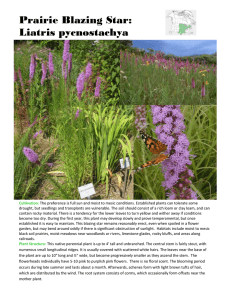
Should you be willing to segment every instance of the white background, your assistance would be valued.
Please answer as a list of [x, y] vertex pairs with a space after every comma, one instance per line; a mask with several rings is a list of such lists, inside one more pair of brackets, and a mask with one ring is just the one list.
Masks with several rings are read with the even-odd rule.
[[[151, 299], [189, 299], [231, 299], [230, 290], [230, 214], [231, 208], [230, 185], [230, 123], [231, 119], [230, 90], [231, 83], [230, 70], [230, 10], [225, 4], [225, 0], [214, 3], [206, 1], [138, 1], [117, 1], [113, 2], [105, 1], [78, 1], [68, 2], [28, 1], [8, 2], [7, 7], [1, 12], [1, 91], [1, 167], [1, 259], [2, 263], [1, 272], [1, 293], [4, 299], [88, 299], [118, 299], [122, 300]], [[132, 24], [126, 25], [107, 25], [99, 26], [87, 24], [80, 25], [65, 25], [65, 30], [73, 30], [86, 31], [97, 29], [105, 31], [111, 28], [115, 30], [125, 30], [129, 32], [128, 40], [141, 39], [173, 39], [173, 37], [165, 36], [165, 10], [197, 10], [197, 35], [192, 37], [180, 36], [174, 39], [216, 39], [218, 48], [218, 188], [218, 201], [201, 201], [201, 203], [211, 206], [211, 212], [203, 222], [212, 228], [206, 240], [208, 246], [206, 276], [189, 277], [173, 276], [139, 276], [127, 277], [123, 276], [81, 277], [67, 276], [44, 278], [44, 282], [18, 282], [18, 201], [13, 201], [13, 39], [24, 39], [19, 36], [19, 16], [25, 15], [29, 18], [47, 17], [51, 16], [60, 20], [60, 24], [52, 25], [36, 25], [34, 29], [64, 30], [64, 26], [61, 22], [61, 16], [73, 16], [77, 18], [84, 18], [88, 15], [92, 18], [101, 18], [105, 21], [107, 16], [114, 16], [118, 18], [132, 18]], [[25, 28], [33, 29], [33, 25], [25, 25]], [[139, 240], [137, 238], [129, 239], [130, 242]], [[122, 241], [114, 238], [110, 241]], [[51, 39], [36, 37], [34, 39]], [[156, 236], [154, 242], [160, 241]], [[73, 238], [74, 243], [80, 239]], [[97, 241], [103, 240], [97, 237]], [[139, 241], [148, 239], [144, 238]], [[128, 241], [126, 237], [124, 241]]]

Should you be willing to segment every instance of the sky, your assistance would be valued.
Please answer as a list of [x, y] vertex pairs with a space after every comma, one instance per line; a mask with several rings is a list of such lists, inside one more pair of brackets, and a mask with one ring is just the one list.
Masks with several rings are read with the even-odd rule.
[[215, 40], [183, 40], [185, 41], [179, 40], [133, 40], [133, 47], [137, 47], [138, 48], [147, 50], [147, 48], [150, 48], [155, 50], [164, 52], [166, 54], [173, 54], [177, 56], [183, 56], [207, 54], [212, 54], [216, 52], [217, 52], [217, 41]]

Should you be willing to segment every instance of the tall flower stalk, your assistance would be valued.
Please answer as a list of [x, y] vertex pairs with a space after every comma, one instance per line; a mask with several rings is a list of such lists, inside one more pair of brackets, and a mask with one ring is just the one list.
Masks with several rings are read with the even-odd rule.
[[95, 91], [95, 95], [94, 93], [95, 97], [100, 97], [100, 92], [101, 78], [99, 77], [97, 77], [96, 86]]
[[92, 67], [91, 63], [88, 62], [87, 67], [86, 65], [85, 78], [87, 81], [88, 79], [92, 74]]
[[69, 53], [70, 43], [69, 45], [70, 41], [69, 40], [65, 40], [64, 43], [63, 57], [63, 61], [65, 61], [65, 62], [69, 60]]
[[68, 67], [68, 71], [69, 75], [70, 75], [72, 68], [72, 53], [69, 53]]
[[167, 145], [167, 153], [169, 154], [169, 158], [162, 163], [162, 170], [164, 174], [165, 180], [162, 184], [168, 192], [167, 193], [168, 197], [173, 200], [182, 199], [188, 200], [191, 199], [197, 199], [197, 195], [190, 187], [191, 182], [190, 178], [194, 176], [192, 171], [187, 167], [192, 164], [190, 157], [194, 157], [189, 153], [189, 141], [187, 137], [183, 132], [185, 131], [184, 118], [179, 105], [167, 105], [165, 106], [151, 105], [151, 110], [153, 118], [153, 124], [157, 125], [155, 132], [159, 140], [163, 143]]
[[65, 76], [66, 63], [69, 59], [69, 55], [70, 43], [69, 45], [70, 41], [69, 40], [65, 40], [64, 43], [63, 57], [62, 70], [62, 75]]
[[50, 76], [52, 76], [54, 72], [54, 67], [52, 54], [53, 53], [49, 52], [49, 57], [48, 66], [50, 74]]
[[17, 80], [17, 73], [14, 69], [14, 82], [18, 81]]
[[21, 69], [19, 67], [18, 72], [19, 78], [22, 90], [24, 90], [24, 85], [21, 73]]
[[201, 95], [203, 97], [205, 97], [205, 85], [204, 80], [202, 84]]
[[80, 101], [81, 97], [81, 96], [84, 89], [84, 86], [85, 76], [83, 71], [82, 73], [80, 73], [77, 79], [76, 87], [77, 89], [77, 94]]
[[30, 71], [30, 75], [29, 73], [30, 81], [29, 79], [30, 83], [32, 79], [33, 79], [35, 71], [35, 62], [36, 64], [35, 60], [35, 56], [33, 53], [31, 56]]
[[193, 88], [195, 88], [195, 80], [193, 76], [191, 86]]
[[47, 63], [45, 62], [43, 63], [42, 64], [42, 73], [41, 84], [42, 86], [46, 77], [47, 71]]

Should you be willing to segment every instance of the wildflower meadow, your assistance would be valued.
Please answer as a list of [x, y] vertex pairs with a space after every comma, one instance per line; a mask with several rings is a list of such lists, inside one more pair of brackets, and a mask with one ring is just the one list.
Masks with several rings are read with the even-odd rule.
[[129, 106], [119, 106], [120, 88], [119, 45], [119, 41], [66, 41], [15, 41], [14, 50], [14, 187], [14, 199], [80, 199], [78, 188], [89, 183], [93, 183], [96, 191], [95, 198], [100, 199], [109, 197], [110, 188], [120, 191], [124, 176], [120, 172], [119, 159], [128, 156], [133, 165], [131, 138], [134, 108]]
[[155, 104], [158, 105], [169, 105], [173, 104], [188, 105], [216, 105], [217, 97], [217, 73], [216, 58], [205, 55], [203, 60], [195, 58], [178, 58], [165, 56], [163, 52], [158, 52], [151, 54], [130, 48], [120, 51], [120, 63], [121, 93], [120, 104], [145, 105]]
[[[134, 169], [139, 171], [134, 173], [134, 199], [146, 199], [199, 200], [213, 200], [217, 199], [217, 170], [216, 166], [217, 154], [217, 129], [216, 106], [204, 105], [152, 105], [148, 106], [143, 105], [135, 107], [135, 134], [136, 138], [134, 142]], [[159, 160], [149, 151], [151, 139], [146, 146], [142, 139], [141, 130], [146, 132], [150, 136], [154, 138], [153, 143], [155, 150], [161, 149], [160, 145], [165, 144], [165, 148], [162, 146], [164, 154], [159, 154]], [[146, 163], [156, 161], [158, 164], [150, 163]], [[158, 145], [157, 140], [160, 142]]]

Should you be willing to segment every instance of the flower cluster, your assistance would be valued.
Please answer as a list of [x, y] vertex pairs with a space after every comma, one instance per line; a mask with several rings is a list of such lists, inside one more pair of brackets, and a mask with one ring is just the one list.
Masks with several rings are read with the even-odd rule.
[[68, 72], [70, 75], [72, 68], [72, 53], [69, 53], [68, 67]]
[[[37, 153], [34, 152], [31, 148], [27, 147], [23, 147], [23, 152], [26, 157], [29, 161], [38, 165], [41, 165], [40, 161], [39, 161]], [[50, 167], [54, 166], [53, 165], [53, 163], [46, 163], [46, 165], [48, 165]]]
[[28, 158], [27, 159], [33, 163], [40, 165], [40, 163], [38, 159], [38, 156], [31, 148], [25, 147], [24, 146], [23, 151], [24, 155]]
[[97, 77], [96, 86], [95, 91], [95, 95], [94, 93], [95, 97], [100, 97], [100, 92], [101, 78], [99, 77]]
[[40, 130], [40, 131], [35, 133], [33, 137], [35, 139], [36, 139], [38, 135], [42, 133], [42, 130]]
[[42, 86], [46, 77], [47, 71], [47, 63], [45, 62], [43, 63], [42, 64], [42, 73], [41, 84]]
[[70, 41], [69, 40], [65, 40], [64, 43], [63, 57], [63, 61], [66, 61], [64, 62], [68, 61], [69, 57], [69, 53], [70, 43], [69, 45]]
[[146, 105], [141, 105], [139, 106], [135, 106], [135, 111], [136, 117], [135, 122], [137, 131], [143, 130], [143, 129], [147, 127], [146, 114]]
[[158, 138], [162, 143], [166, 144], [168, 148], [167, 152], [169, 155], [169, 159], [166, 159], [162, 164], [162, 170], [164, 174], [165, 180], [162, 184], [166, 190], [169, 190], [168, 195], [169, 199], [187, 199], [185, 200], [193, 199], [197, 199], [197, 195], [190, 187], [191, 182], [190, 177], [194, 176], [192, 171], [187, 167], [192, 163], [190, 160], [189, 146], [189, 142], [187, 136], [182, 132], [185, 130], [184, 119], [183, 115], [180, 110], [180, 105], [167, 105], [163, 106], [155, 105], [151, 105], [151, 110], [153, 118], [153, 124], [161, 124], [156, 127], [156, 134]]
[[30, 83], [32, 79], [33, 79], [35, 71], [35, 65], [36, 67], [35, 62], [36, 64], [35, 60], [35, 56], [33, 53], [31, 56], [30, 71], [29, 78], [30, 76]]
[[203, 97], [205, 97], [205, 85], [204, 80], [202, 84], [201, 95]]
[[22, 90], [24, 86], [24, 85], [21, 73], [21, 69], [19, 67], [18, 72], [19, 78], [21, 86]]
[[82, 73], [80, 73], [77, 79], [76, 88], [77, 88], [77, 92], [79, 100], [81, 99], [81, 96], [84, 89], [84, 86], [85, 76], [83, 71]]
[[69, 40], [65, 40], [64, 43], [63, 57], [62, 70], [62, 74], [65, 78], [66, 81], [67, 77], [66, 63], [68, 60], [68, 69], [69, 75], [72, 67], [72, 62], [73, 61], [69, 62], [70, 58], [72, 61], [72, 54], [71, 57], [69, 52], [70, 46], [70, 42]]
[[76, 120], [79, 116], [79, 113], [83, 110], [79, 109], [76, 111], [75, 118]]
[[52, 76], [54, 72], [54, 67], [52, 54], [53, 53], [49, 52], [49, 57], [48, 66], [50, 74], [50, 76]]
[[92, 67], [91, 63], [88, 62], [86, 68], [85, 75], [85, 79], [88, 80], [88, 79], [92, 74]]
[[191, 86], [193, 88], [195, 88], [195, 80], [193, 76]]
[[14, 69], [14, 82], [18, 81], [17, 80], [17, 73]]

